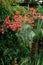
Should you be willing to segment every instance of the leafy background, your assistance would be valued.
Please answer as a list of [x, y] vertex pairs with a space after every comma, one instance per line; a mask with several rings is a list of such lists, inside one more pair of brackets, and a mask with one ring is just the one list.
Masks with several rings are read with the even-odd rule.
[[[22, 26], [21, 29], [18, 32], [15, 31], [13, 32], [10, 30], [9, 29], [5, 29], [6, 32], [5, 32], [5, 34], [3, 35], [0, 33], [0, 65], [15, 65], [18, 64], [18, 65], [31, 65], [32, 62], [32, 65], [43, 65], [43, 52], [41, 51], [39, 52], [39, 55], [37, 54], [37, 52], [35, 52], [36, 54], [35, 54], [35, 57], [34, 60], [31, 62], [31, 46], [34, 41], [34, 43], [37, 43], [38, 40], [41, 38], [43, 39], [43, 27], [42, 27], [43, 26], [42, 23], [43, 23], [43, 21], [42, 20], [38, 20], [36, 24], [39, 24], [36, 26], [36, 29], [34, 29], [28, 23], [23, 23], [23, 25]], [[3, 27], [2, 23], [3, 24], [3, 22], [7, 16], [13, 14], [14, 9], [16, 11], [16, 10], [19, 10], [20, 12], [23, 12], [21, 15], [24, 15], [24, 12], [27, 12], [26, 8], [21, 6], [20, 6], [17, 4], [15, 6], [12, 6], [9, 4], [8, 0], [5, 1], [5, 0], [3, 0], [3, 3], [0, 3], [0, 27]], [[36, 7], [43, 16], [43, 9], [42, 9], [43, 7], [39, 5], [39, 6]], [[42, 22], [40, 23], [40, 21]], [[15, 64], [16, 61], [16, 64]], [[3, 4], [4, 3], [4, 4]], [[5, 4], [6, 3], [6, 4]], [[8, 9], [7, 9], [8, 8]]]

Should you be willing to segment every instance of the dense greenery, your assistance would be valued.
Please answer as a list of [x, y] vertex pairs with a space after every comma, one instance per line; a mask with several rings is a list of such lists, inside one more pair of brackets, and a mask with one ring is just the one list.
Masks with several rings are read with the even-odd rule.
[[[15, 64], [20, 65], [32, 65], [30, 64], [35, 65], [43, 65], [43, 50], [42, 52], [43, 48], [43, 45], [41, 49], [40, 50], [40, 46], [35, 48], [34, 47], [35, 44], [36, 46], [36, 42], [38, 44], [39, 43], [43, 43], [43, 15], [42, 17], [43, 12], [41, 11], [43, 11], [41, 5], [39, 8], [39, 6], [35, 8], [37, 9], [32, 8], [32, 12], [31, 14], [31, 9], [30, 7], [28, 12], [25, 7], [19, 6], [17, 3], [15, 6], [11, 6], [8, 2], [8, 0], [6, 0], [6, 3], [5, 0], [3, 0], [3, 3], [5, 4], [0, 3], [0, 65], [17, 65]], [[11, 24], [12, 22], [12, 19], [14, 22], [13, 23], [16, 22], [11, 18], [13, 17], [11, 16], [15, 16], [15, 10], [16, 12], [18, 10], [19, 12], [17, 12], [16, 13], [17, 17], [18, 15], [18, 14], [20, 11], [19, 17], [20, 16], [23, 20], [23, 21], [22, 25], [20, 21], [21, 27], [19, 30], [13, 30], [13, 29], [8, 27], [7, 29], [7, 25], [4, 23], [7, 17], [9, 16], [10, 18], [10, 23], [12, 28], [12, 25], [14, 24]], [[34, 53], [33, 56], [33, 58], [31, 57], [32, 53]], [[17, 21], [18, 23], [18, 20], [22, 21], [18, 18]], [[9, 20], [7, 19], [8, 24], [9, 22], [8, 23]], [[38, 16], [39, 15], [40, 15], [39, 19]], [[32, 44], [33, 42], [33, 46], [32, 48]], [[38, 13], [39, 11], [41, 14]], [[35, 16], [33, 14], [34, 12]], [[39, 14], [37, 15], [36, 16], [37, 13]], [[37, 48], [39, 49], [35, 50], [37, 49], [36, 48]], [[38, 10], [38, 12], [36, 11]], [[4, 35], [3, 33], [4, 31]], [[31, 18], [32, 17], [34, 18]], [[33, 24], [35, 25], [32, 25]], [[5, 30], [2, 30], [3, 29]]]

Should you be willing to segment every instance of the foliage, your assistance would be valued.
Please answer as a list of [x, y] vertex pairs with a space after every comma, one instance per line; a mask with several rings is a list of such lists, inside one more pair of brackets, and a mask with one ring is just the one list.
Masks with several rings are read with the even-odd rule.
[[0, 3], [0, 27], [2, 22], [3, 23], [4, 20], [9, 14], [8, 10], [5, 8], [4, 8], [3, 4]]
[[[40, 38], [43, 38], [43, 16], [38, 12], [39, 11], [34, 8], [30, 8], [28, 12], [25, 11], [27, 10], [23, 7], [18, 5], [14, 6], [14, 7], [9, 4], [8, 1], [9, 0], [6, 0], [6, 3], [5, 0], [3, 0], [4, 4], [5, 5], [8, 3], [8, 5], [6, 6], [3, 6], [3, 4], [0, 4], [0, 11], [1, 9], [0, 14], [1, 14], [0, 17], [1, 18], [0, 23], [1, 27], [0, 25], [0, 65], [17, 65], [15, 64], [22, 65], [32, 65], [30, 64], [37, 65], [43, 65], [43, 52], [40, 51], [39, 55], [35, 52], [34, 62], [31, 63], [31, 47], [32, 43], [36, 43], [35, 44], [39, 42]], [[10, 8], [11, 6], [11, 10]]]

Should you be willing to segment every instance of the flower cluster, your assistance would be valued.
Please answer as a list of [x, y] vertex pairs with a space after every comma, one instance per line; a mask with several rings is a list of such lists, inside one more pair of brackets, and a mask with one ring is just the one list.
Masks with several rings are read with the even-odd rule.
[[39, 11], [34, 8], [30, 8], [30, 13], [33, 17], [35, 20], [41, 18], [39, 19], [43, 19], [43, 15], [42, 17], [41, 14], [38, 12]]
[[13, 17], [13, 21], [11, 21], [9, 16], [6, 18], [4, 22], [5, 26], [13, 31], [18, 30], [20, 29], [22, 21], [22, 16], [19, 15], [21, 14], [17, 11], [16, 11], [14, 16]]
[[[38, 11], [36, 9], [32, 8], [30, 8], [29, 14], [25, 13], [27, 14], [24, 14], [24, 16], [21, 16], [19, 11], [15, 11], [15, 15], [12, 16], [13, 20], [14, 21], [11, 21], [9, 16], [7, 17], [6, 18], [4, 22], [4, 26], [7, 28], [8, 28], [13, 31], [17, 31], [21, 28], [22, 22], [28, 22], [32, 27], [36, 26], [34, 24], [35, 20], [39, 19], [43, 19], [43, 15], [42, 17], [40, 13], [38, 13]], [[4, 33], [4, 29], [2, 28], [0, 28], [0, 31], [3, 35]]]
[[28, 16], [30, 15], [25, 15], [24, 17], [24, 21], [28, 21], [28, 23], [32, 26], [34, 26], [34, 21], [33, 17]]
[[38, 12], [39, 11], [34, 8], [30, 8], [29, 13], [30, 14], [25, 14], [24, 19], [24, 21], [28, 21], [33, 28], [35, 25], [34, 26], [35, 20], [40, 19], [42, 19], [43, 21], [43, 16], [40, 16], [42, 15]]

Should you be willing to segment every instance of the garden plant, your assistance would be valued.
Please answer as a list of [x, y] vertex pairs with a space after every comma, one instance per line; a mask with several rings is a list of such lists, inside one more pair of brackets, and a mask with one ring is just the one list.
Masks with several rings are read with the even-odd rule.
[[29, 6], [29, 10], [27, 9], [26, 8], [26, 7], [21, 6], [17, 3], [15, 3], [14, 7], [12, 4], [14, 3], [12, 3], [7, 0], [5, 1], [6, 0], [2, 0], [2, 2], [0, 2], [0, 65], [43, 65], [43, 6], [39, 5], [35, 7], [31, 7], [31, 9]]

